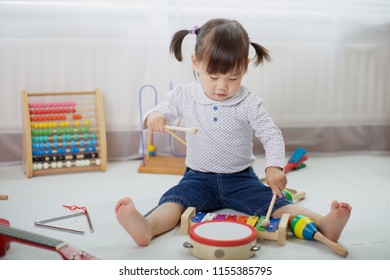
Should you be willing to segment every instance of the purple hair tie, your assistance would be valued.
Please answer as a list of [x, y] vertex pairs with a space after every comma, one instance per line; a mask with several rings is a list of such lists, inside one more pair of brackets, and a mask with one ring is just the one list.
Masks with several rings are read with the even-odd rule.
[[189, 34], [196, 34], [196, 30], [200, 29], [199, 28], [199, 27], [200, 26], [194, 25], [192, 29], [189, 30]]

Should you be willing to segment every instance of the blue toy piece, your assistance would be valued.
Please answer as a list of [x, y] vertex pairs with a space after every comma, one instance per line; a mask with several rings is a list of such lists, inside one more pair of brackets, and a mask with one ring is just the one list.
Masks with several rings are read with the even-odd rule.
[[288, 161], [288, 162], [285, 167], [284, 172], [286, 173], [292, 170], [296, 170], [304, 167], [307, 166], [302, 163], [308, 159], [308, 157], [306, 154], [306, 149], [299, 147], [300, 148], [296, 148], [291, 156]]
[[299, 147], [295, 149], [288, 162], [294, 164], [298, 163], [306, 153], [306, 149], [302, 148], [303, 147]]

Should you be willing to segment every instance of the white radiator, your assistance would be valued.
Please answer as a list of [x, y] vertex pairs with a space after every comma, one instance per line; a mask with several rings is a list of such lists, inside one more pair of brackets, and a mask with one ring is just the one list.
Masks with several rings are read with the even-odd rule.
[[273, 59], [271, 63], [267, 64], [261, 69], [251, 69], [248, 81], [252, 89], [259, 93], [264, 99], [264, 104], [275, 120], [283, 127], [310, 126], [381, 125], [390, 123], [390, 58], [389, 47], [385, 45], [343, 44], [338, 46], [332, 45], [276, 45], [272, 44], [269, 48]]

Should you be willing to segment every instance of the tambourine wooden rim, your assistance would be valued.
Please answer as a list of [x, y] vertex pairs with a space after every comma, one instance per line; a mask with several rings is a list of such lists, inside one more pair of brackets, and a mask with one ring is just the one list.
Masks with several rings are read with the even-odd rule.
[[[249, 225], [229, 220], [221, 220], [217, 221], [213, 220], [199, 223], [194, 225], [190, 228], [190, 238], [194, 241], [203, 244], [213, 246], [228, 247], [239, 246], [247, 244], [257, 239], [257, 237], [255, 229]], [[246, 227], [249, 231], [249, 235], [245, 237], [241, 238], [228, 240], [214, 239], [206, 238], [200, 235], [196, 232], [198, 228], [206, 224], [210, 224], [211, 223], [220, 223], [217, 225], [221, 225], [221, 223], [227, 223], [236, 224], [242, 227]]]

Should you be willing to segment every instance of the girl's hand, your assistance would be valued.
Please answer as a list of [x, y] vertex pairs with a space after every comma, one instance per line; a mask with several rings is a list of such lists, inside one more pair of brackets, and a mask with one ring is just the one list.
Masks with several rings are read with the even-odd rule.
[[166, 120], [165, 116], [158, 112], [152, 112], [147, 116], [146, 127], [152, 132], [158, 132], [163, 133], [165, 132], [164, 127], [166, 124]]
[[287, 178], [285, 173], [278, 167], [277, 167], [272, 166], [267, 168], [265, 172], [266, 174], [266, 180], [268, 185], [273, 191], [273, 193], [277, 193], [278, 197], [282, 197], [282, 193], [281, 192], [285, 187], [287, 183]]

